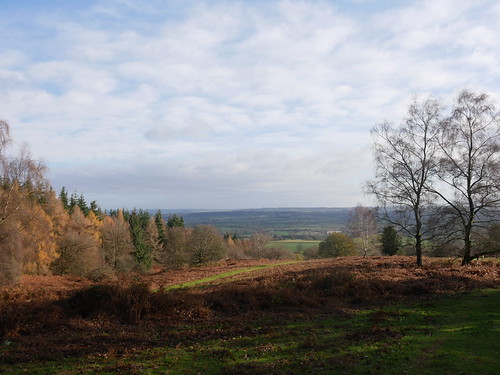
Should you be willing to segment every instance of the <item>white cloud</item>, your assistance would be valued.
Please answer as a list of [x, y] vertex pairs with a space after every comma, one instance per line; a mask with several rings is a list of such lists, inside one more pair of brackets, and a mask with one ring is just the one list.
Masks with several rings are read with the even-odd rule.
[[463, 86], [495, 91], [499, 85], [499, 47], [497, 43], [499, 6], [491, 1], [411, 1], [380, 9], [377, 2], [345, 3], [294, 1], [247, 2], [152, 1], [136, 2], [118, 0], [109, 2], [94, 1], [77, 9], [39, 10], [22, 20], [7, 16], [11, 38], [0, 51], [0, 114], [11, 122], [14, 138], [30, 143], [34, 153], [48, 161], [56, 188], [62, 185], [101, 197], [103, 206], [190, 207], [353, 205], [364, 200], [359, 185], [370, 176], [371, 164], [369, 129], [381, 120], [400, 121], [413, 94], [453, 96]]

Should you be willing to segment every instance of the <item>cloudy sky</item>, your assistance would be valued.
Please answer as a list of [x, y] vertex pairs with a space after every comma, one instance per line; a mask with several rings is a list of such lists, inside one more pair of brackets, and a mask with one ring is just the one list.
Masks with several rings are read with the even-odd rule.
[[28, 142], [33, 156], [43, 159], [49, 168], [49, 177], [56, 191], [64, 186], [71, 192], [84, 193], [88, 200], [96, 200], [104, 208], [227, 208], [347, 206], [371, 203], [362, 193], [362, 184], [373, 174], [370, 128], [385, 120], [400, 122], [413, 96], [435, 96], [451, 102], [461, 88], [486, 91], [499, 100], [500, 74], [500, 1], [420, 0], [243, 1], [135, 0], [83, 1], [2, 0], [0, 6], [0, 116], [9, 122], [16, 143]]

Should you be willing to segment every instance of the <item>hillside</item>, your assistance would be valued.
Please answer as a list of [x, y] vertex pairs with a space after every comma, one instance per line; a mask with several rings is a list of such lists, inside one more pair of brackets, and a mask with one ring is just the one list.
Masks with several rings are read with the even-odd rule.
[[[439, 348], [454, 338], [455, 326], [474, 325], [476, 330], [461, 333], [461, 346], [472, 342], [475, 350], [471, 353], [452, 341], [461, 366], [473, 366], [464, 373], [491, 373], [495, 360], [493, 347], [499, 336], [491, 328], [498, 324], [499, 293], [498, 289], [500, 268], [498, 261], [481, 261], [462, 268], [452, 259], [426, 259], [424, 268], [416, 267], [411, 257], [354, 257], [295, 262], [284, 264], [256, 260], [240, 261], [227, 260], [216, 265], [179, 270], [158, 270], [150, 275], [130, 274], [118, 280], [99, 284], [82, 279], [57, 276], [24, 276], [20, 286], [0, 289], [0, 332], [3, 344], [0, 348], [0, 370], [7, 374], [34, 373], [81, 374], [144, 373], [195, 374], [202, 371], [207, 374], [285, 374], [304, 374], [304, 365], [314, 374], [324, 370], [351, 373], [365, 373], [376, 363], [388, 373], [422, 374], [422, 366], [429, 371], [437, 365], [456, 367], [456, 357], [425, 357], [417, 353], [440, 353]], [[481, 289], [479, 293], [461, 296], [456, 293]], [[464, 316], [447, 311], [456, 308], [468, 312]], [[455, 298], [453, 304], [441, 299]], [[434, 328], [444, 326], [442, 333]]]

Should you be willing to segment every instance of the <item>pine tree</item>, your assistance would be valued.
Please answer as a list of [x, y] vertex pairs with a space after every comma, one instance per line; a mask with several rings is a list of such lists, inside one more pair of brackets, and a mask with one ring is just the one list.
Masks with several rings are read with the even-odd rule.
[[183, 217], [176, 214], [169, 215], [169, 216], [167, 220], [167, 227], [169, 228], [173, 228], [177, 227], [184, 228], [185, 226], [184, 220]]
[[59, 196], [60, 202], [61, 200], [62, 205], [65, 210], [69, 210], [70, 204], [69, 206], [69, 201], [68, 194], [64, 186], [61, 189]]
[[386, 226], [383, 230], [381, 237], [381, 254], [392, 256], [400, 253], [401, 249], [401, 240], [397, 232], [393, 226]]
[[139, 211], [134, 210], [127, 215], [133, 242], [135, 249], [134, 256], [138, 264], [142, 269], [146, 270], [150, 269], [152, 262], [152, 250], [147, 241], [147, 228], [150, 215], [145, 211]]
[[166, 241], [166, 233], [165, 235], [166, 224], [163, 218], [160, 210], [158, 210], [154, 218], [158, 233], [158, 239], [162, 245], [164, 245]]
[[69, 205], [69, 209], [70, 213], [72, 213], [75, 207], [78, 206], [78, 195], [75, 193], [73, 193], [70, 197]]
[[78, 197], [77, 204], [78, 206], [84, 215], [86, 216], [89, 214], [90, 210], [90, 209], [87, 203], [83, 194], [83, 193]]
[[102, 211], [101, 209], [95, 200], [93, 200], [90, 204], [90, 211], [94, 213], [96, 216], [97, 217], [101, 217], [102, 215]]

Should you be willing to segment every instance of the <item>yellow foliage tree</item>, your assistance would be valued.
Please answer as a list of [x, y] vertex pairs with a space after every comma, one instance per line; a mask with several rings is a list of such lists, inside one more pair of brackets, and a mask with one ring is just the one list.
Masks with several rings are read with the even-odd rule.
[[52, 220], [48, 214], [44, 211], [40, 205], [33, 204], [25, 206], [23, 210], [21, 223], [22, 239], [24, 251], [23, 262], [23, 273], [45, 274], [49, 273], [50, 264], [58, 258], [56, 240]]
[[135, 249], [133, 243], [128, 222], [124, 219], [123, 212], [119, 210], [117, 217], [105, 216], [100, 227], [101, 241], [101, 248], [103, 260], [105, 265], [115, 271], [121, 272], [129, 270], [135, 266], [135, 263], [133, 255]]
[[63, 234], [58, 241], [58, 249], [59, 257], [52, 265], [53, 271], [59, 274], [69, 274], [79, 276], [87, 276], [92, 271], [102, 266], [102, 260], [100, 252], [99, 236], [96, 231], [94, 222], [87, 219], [78, 207], [74, 207], [72, 214]]

